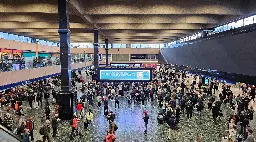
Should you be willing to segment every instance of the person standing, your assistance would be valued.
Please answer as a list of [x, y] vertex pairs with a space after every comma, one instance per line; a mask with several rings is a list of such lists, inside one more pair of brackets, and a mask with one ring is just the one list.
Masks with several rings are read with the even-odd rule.
[[31, 116], [26, 120], [26, 129], [30, 130], [29, 131], [30, 137], [31, 137], [31, 141], [35, 140], [34, 139], [33, 134], [34, 126], [34, 122]]
[[74, 118], [71, 120], [72, 124], [71, 123], [72, 128], [71, 137], [73, 140], [73, 136], [77, 134], [74, 133], [78, 133], [78, 124], [79, 120], [75, 114], [74, 113]]
[[115, 100], [115, 108], [118, 107], [119, 109], [119, 102], [118, 95], [116, 95]]
[[24, 129], [23, 138], [23, 142], [30, 142], [29, 139], [29, 129], [24, 128], [26, 129]]
[[98, 103], [98, 107], [100, 107], [102, 102], [102, 98], [101, 95], [98, 95], [96, 98]]
[[145, 130], [144, 132], [146, 135], [147, 131], [147, 127], [149, 119], [149, 116], [145, 110], [144, 112], [144, 117], [143, 117], [145, 125]]
[[59, 121], [58, 114], [55, 114], [55, 117], [53, 117], [52, 122], [52, 127], [53, 133], [52, 137], [56, 137], [57, 133], [58, 121]]
[[187, 118], [190, 119], [192, 118], [193, 106], [191, 101], [189, 100], [186, 104]]
[[47, 139], [48, 142], [52, 142], [50, 140], [50, 121], [48, 120], [46, 120], [45, 125], [43, 127], [43, 142], [45, 142]]
[[86, 113], [86, 117], [89, 125], [92, 121], [93, 119], [93, 114], [91, 109], [89, 109], [90, 110]]
[[252, 134], [254, 132], [250, 129], [247, 130], [248, 134], [248, 135], [245, 141], [246, 142], [254, 142], [254, 138]]

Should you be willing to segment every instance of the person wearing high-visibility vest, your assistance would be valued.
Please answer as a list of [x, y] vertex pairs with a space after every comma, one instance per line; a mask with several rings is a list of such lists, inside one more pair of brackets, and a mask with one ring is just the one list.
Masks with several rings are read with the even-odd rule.
[[90, 110], [86, 113], [86, 117], [88, 121], [88, 124], [90, 124], [93, 119], [94, 116], [91, 109], [88, 109]]

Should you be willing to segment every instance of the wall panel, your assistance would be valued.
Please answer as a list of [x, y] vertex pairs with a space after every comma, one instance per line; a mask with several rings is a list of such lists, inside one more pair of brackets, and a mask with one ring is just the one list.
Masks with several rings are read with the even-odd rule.
[[162, 53], [169, 63], [175, 64], [184, 65], [195, 67], [209, 69], [214, 69], [231, 73], [245, 74], [246, 75], [256, 76], [256, 32], [247, 33], [231, 36], [225, 37], [218, 39], [210, 40], [181, 47], [173, 48], [167, 48], [161, 49]]

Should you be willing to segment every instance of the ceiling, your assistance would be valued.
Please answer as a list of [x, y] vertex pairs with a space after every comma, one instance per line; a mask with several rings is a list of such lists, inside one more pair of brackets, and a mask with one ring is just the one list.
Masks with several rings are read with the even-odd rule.
[[[71, 42], [93, 42], [93, 29], [98, 27], [100, 35], [100, 42], [103, 42], [106, 37], [110, 42], [127, 44], [134, 43], [163, 43], [171, 41], [203, 29], [209, 28], [222, 23], [249, 13], [256, 10], [256, 4], [255, 0], [195, 0], [191, 1], [185, 0], [69, 0], [69, 5], [71, 38]], [[58, 15], [57, 0], [0, 0], [0, 30], [53, 41], [59, 41], [59, 36], [57, 32], [58, 28]]]

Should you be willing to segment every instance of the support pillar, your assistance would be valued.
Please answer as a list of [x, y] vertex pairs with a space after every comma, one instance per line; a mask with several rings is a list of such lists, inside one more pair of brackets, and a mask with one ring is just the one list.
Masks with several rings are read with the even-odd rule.
[[98, 60], [98, 49], [99, 45], [98, 40], [98, 29], [94, 29], [94, 63], [95, 71], [97, 74], [98, 65], [99, 67]]
[[58, 6], [59, 24], [59, 28], [58, 32], [60, 36], [60, 52], [61, 72], [61, 77], [60, 75], [61, 83], [61, 90], [58, 95], [59, 114], [59, 118], [63, 120], [68, 120], [72, 119], [73, 115], [73, 93], [70, 91], [71, 87], [71, 64], [70, 45], [70, 41], [69, 18], [69, 14], [68, 9], [69, 11], [68, 2], [65, 0], [58, 0]]
[[105, 48], [106, 54], [105, 52], [106, 56], [106, 65], [107, 67], [109, 63], [108, 62], [108, 56], [109, 58], [108, 49], [109, 51], [108, 46], [108, 39], [105, 39], [105, 46], [106, 44]]

